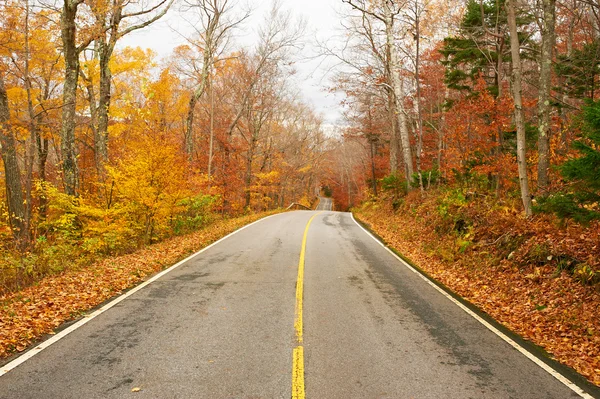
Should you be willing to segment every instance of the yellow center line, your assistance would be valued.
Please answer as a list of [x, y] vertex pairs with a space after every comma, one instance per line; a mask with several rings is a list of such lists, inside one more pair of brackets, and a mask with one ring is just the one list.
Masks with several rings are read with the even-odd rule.
[[298, 345], [293, 349], [292, 376], [292, 399], [305, 399], [304, 374], [304, 353], [302, 344], [303, 342], [303, 287], [305, 259], [306, 245], [309, 227], [315, 217], [322, 213], [322, 211], [312, 216], [309, 220], [306, 226], [303, 237], [298, 268], [298, 274], [296, 288], [296, 296], [295, 319], [294, 325], [296, 332], [297, 341]]

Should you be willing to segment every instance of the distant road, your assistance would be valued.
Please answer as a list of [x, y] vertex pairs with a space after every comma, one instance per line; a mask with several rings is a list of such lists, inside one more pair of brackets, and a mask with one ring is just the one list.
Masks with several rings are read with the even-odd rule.
[[370, 399], [375, 398], [519, 398], [569, 399], [578, 395], [493, 333], [399, 261], [356, 224], [349, 213], [297, 211], [274, 215], [242, 230], [215, 245], [130, 296], [0, 378], [0, 399], [25, 398], [205, 398], [209, 399], [258, 398]]
[[317, 210], [327, 211], [331, 211], [332, 210], [333, 202], [331, 198], [321, 197], [319, 197], [319, 203], [316, 209]]

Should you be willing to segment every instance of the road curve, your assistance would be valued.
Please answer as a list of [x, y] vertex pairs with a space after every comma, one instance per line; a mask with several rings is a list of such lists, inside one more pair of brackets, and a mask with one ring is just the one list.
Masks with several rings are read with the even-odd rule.
[[299, 256], [307, 221], [315, 215], [306, 235], [303, 318], [304, 380], [307, 398], [323, 399], [352, 398], [567, 398], [579, 396], [491, 332], [404, 266], [354, 223], [349, 213], [297, 211], [272, 216], [243, 230], [207, 250], [126, 299], [0, 378], [0, 398], [290, 398], [292, 394], [292, 354], [298, 338], [294, 327]]

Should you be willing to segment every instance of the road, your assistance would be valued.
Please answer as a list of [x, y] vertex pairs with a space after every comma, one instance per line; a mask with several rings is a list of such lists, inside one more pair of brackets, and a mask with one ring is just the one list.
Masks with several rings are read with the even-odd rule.
[[316, 210], [329, 211], [333, 210], [333, 202], [331, 198], [323, 197], [319, 197], [319, 202], [316, 208]]
[[366, 233], [352, 219], [349, 213], [297, 211], [274, 215], [236, 233], [179, 266], [0, 377], [0, 398], [291, 398], [293, 391], [309, 398], [327, 399], [346, 398], [570, 398], [578, 395], [512, 347], [405, 266]]

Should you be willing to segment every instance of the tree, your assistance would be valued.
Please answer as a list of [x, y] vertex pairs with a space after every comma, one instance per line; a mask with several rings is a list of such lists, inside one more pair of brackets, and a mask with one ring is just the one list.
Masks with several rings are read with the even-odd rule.
[[514, 105], [514, 120], [517, 131], [517, 158], [519, 181], [521, 196], [526, 216], [529, 217], [532, 215], [532, 207], [527, 170], [526, 141], [526, 135], [522, 96], [522, 70], [520, 50], [520, 44], [517, 29], [515, 0], [507, 0], [506, 6], [510, 36], [510, 41], [512, 61], [512, 90]]
[[[95, 148], [96, 164], [99, 169], [108, 158], [108, 126], [111, 97], [111, 86], [112, 74], [110, 66], [110, 61], [117, 43], [122, 38], [133, 31], [145, 28], [163, 17], [173, 4], [174, 0], [161, 0], [151, 4], [142, 3], [139, 9], [130, 10], [126, 7], [132, 3], [128, 0], [90, 0], [91, 10], [94, 16], [97, 35], [94, 39], [96, 43], [95, 49], [99, 62], [99, 77], [98, 104], [95, 108], [97, 113], [97, 128], [95, 132]], [[137, 24], [128, 25], [126, 20], [136, 18]], [[139, 22], [139, 18], [150, 16], [147, 20]]]
[[540, 199], [540, 209], [555, 212], [560, 218], [571, 218], [582, 223], [588, 223], [592, 220], [600, 219], [600, 101], [588, 103], [584, 110], [584, 134], [582, 138], [574, 142], [573, 146], [580, 153], [580, 157], [571, 159], [564, 163], [560, 168], [561, 173], [568, 183], [565, 189], [557, 193]]
[[339, 65], [335, 79], [335, 89], [344, 91], [348, 99], [345, 104], [351, 114], [354, 107], [362, 108], [365, 91], [370, 95], [387, 99], [383, 105], [387, 113], [388, 124], [385, 134], [379, 140], [389, 143], [389, 173], [396, 175], [399, 162], [399, 148], [397, 118], [394, 93], [391, 84], [390, 54], [389, 47], [385, 45], [385, 36], [381, 34], [380, 20], [371, 17], [367, 14], [361, 13], [357, 15], [349, 15], [344, 25], [345, 43], [334, 49], [329, 43], [320, 43], [321, 50], [324, 55], [339, 60]]
[[540, 67], [538, 107], [538, 188], [542, 190], [546, 190], [549, 184], [548, 170], [550, 162], [550, 147], [551, 121], [550, 116], [552, 105], [550, 101], [551, 87], [551, 79], [553, 52], [555, 44], [555, 40], [556, 0], [542, 0], [543, 17], [540, 22], [540, 27], [542, 39], [540, 61]]
[[[504, 64], [510, 50], [506, 45], [508, 38], [508, 29], [505, 7], [505, 0], [490, 0], [484, 1], [471, 0], [467, 3], [465, 12], [457, 35], [444, 38], [444, 46], [441, 51], [445, 58], [443, 63], [446, 67], [445, 81], [449, 88], [460, 90], [471, 90], [480, 76], [486, 80], [489, 90], [496, 96], [501, 97], [504, 74]], [[520, 20], [516, 23], [521, 26], [524, 22]]]
[[389, 61], [390, 84], [394, 97], [395, 112], [397, 120], [397, 125], [399, 129], [401, 146], [405, 168], [405, 174], [407, 183], [410, 190], [413, 171], [413, 167], [412, 152], [408, 127], [408, 114], [404, 104], [405, 96], [402, 79], [400, 73], [401, 65], [395, 41], [395, 34], [397, 17], [402, 9], [402, 4], [396, 4], [392, 1], [388, 0], [383, 0], [381, 4], [377, 4], [377, 8], [371, 8], [368, 0], [342, 0], [344, 2], [365, 15], [376, 19], [383, 23], [385, 31], [385, 41], [386, 51], [389, 56], [388, 63]]
[[22, 247], [28, 234], [25, 223], [25, 210], [20, 168], [17, 156], [14, 135], [10, 123], [10, 112], [3, 74], [0, 71], [0, 149], [4, 165], [6, 193], [10, 223], [15, 237]]
[[410, 27], [414, 44], [414, 49], [411, 49], [413, 64], [415, 92], [414, 99], [416, 134], [416, 166], [419, 186], [422, 191], [424, 190], [422, 171], [423, 139], [424, 130], [423, 125], [422, 93], [421, 86], [421, 68], [423, 20], [431, 3], [422, 3], [418, 0], [413, 0], [409, 5], [405, 14], [406, 24]]
[[[193, 126], [196, 104], [208, 88], [210, 72], [221, 47], [226, 39], [229, 32], [245, 20], [249, 16], [249, 12], [240, 17], [232, 20], [227, 20], [226, 14], [230, 12], [232, 7], [229, 0], [196, 0], [194, 1], [187, 1], [188, 7], [198, 9], [201, 19], [202, 29], [196, 29], [200, 39], [198, 43], [192, 41], [199, 49], [202, 53], [202, 63], [201, 70], [198, 77], [198, 85], [195, 89], [190, 97], [186, 121], [184, 143], [189, 162], [193, 161], [194, 145], [194, 141]], [[213, 156], [209, 156], [209, 169], [211, 168], [210, 164]]]
[[[286, 63], [291, 66], [291, 51], [298, 46], [298, 42], [304, 31], [304, 24], [301, 19], [295, 24], [289, 13], [282, 12], [278, 3], [274, 3], [265, 24], [259, 29], [259, 42], [252, 56], [239, 58], [241, 70], [240, 78], [237, 83], [240, 84], [234, 109], [234, 115], [227, 130], [227, 136], [231, 137], [236, 129], [241, 135], [245, 143], [245, 175], [243, 180], [245, 187], [245, 206], [250, 205], [251, 196], [250, 189], [253, 178], [253, 165], [256, 152], [260, 140], [264, 139], [264, 128], [268, 128], [281, 98], [285, 84], [284, 76]], [[246, 129], [245, 133], [238, 123], [243, 119]]]
[[558, 61], [555, 67], [557, 73], [561, 78], [563, 85], [557, 89], [568, 97], [580, 99], [595, 99], [599, 83], [597, 77], [600, 64], [600, 40], [595, 40], [588, 43], [584, 43], [582, 47], [574, 49], [569, 53], [557, 57]]
[[76, 111], [77, 90], [79, 73], [79, 54], [93, 41], [93, 36], [77, 40], [77, 18], [78, 8], [85, 0], [64, 0], [60, 22], [65, 66], [63, 92], [62, 126], [60, 132], [63, 179], [66, 193], [70, 195], [76, 195], [78, 174], [75, 143]]

